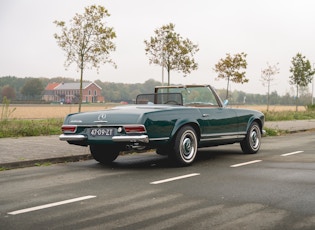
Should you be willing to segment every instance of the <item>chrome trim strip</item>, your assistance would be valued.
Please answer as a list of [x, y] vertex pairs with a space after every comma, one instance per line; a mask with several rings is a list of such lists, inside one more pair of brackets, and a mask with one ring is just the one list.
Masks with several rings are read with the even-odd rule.
[[236, 135], [232, 136], [222, 136], [212, 137], [204, 138], [200, 140], [201, 142], [205, 141], [209, 141], [222, 140], [237, 139], [245, 138], [246, 135]]
[[112, 141], [117, 142], [138, 142], [149, 143], [149, 139], [147, 135], [137, 135], [135, 136], [114, 136], [112, 137]]
[[223, 140], [236, 139], [245, 138], [246, 134], [246, 132], [238, 132], [236, 133], [230, 133], [214, 134], [205, 134], [201, 136], [201, 140], [199, 141], [208, 141]]
[[150, 138], [150, 141], [161, 141], [167, 140], [171, 139], [168, 137], [163, 137], [161, 138]]
[[230, 132], [228, 133], [223, 133], [207, 134], [202, 134], [201, 137], [203, 138], [205, 138], [210, 137], [208, 138], [215, 137], [230, 136], [246, 135], [246, 132]]
[[83, 135], [68, 135], [62, 134], [59, 136], [59, 140], [64, 141], [80, 141], [87, 140], [87, 137]]

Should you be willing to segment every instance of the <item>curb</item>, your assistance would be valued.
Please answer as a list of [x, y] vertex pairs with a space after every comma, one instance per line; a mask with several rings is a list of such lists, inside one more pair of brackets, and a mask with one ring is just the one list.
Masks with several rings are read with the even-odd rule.
[[29, 167], [40, 166], [47, 163], [55, 164], [60, 163], [72, 162], [83, 161], [92, 159], [92, 156], [89, 154], [83, 154], [81, 155], [69, 156], [50, 158], [40, 159], [16, 162], [0, 163], [0, 170], [1, 168], [5, 170], [21, 168]]
[[264, 127], [270, 129], [280, 132], [282, 132], [284, 134], [293, 134], [298, 133], [307, 132], [311, 131], [309, 132], [315, 131], [315, 128], [306, 128], [302, 129], [302, 128], [297, 130], [283, 129], [281, 129], [277, 127]]

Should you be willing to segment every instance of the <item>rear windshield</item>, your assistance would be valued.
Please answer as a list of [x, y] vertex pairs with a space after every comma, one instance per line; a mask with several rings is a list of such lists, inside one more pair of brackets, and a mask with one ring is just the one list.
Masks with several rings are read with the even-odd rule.
[[136, 100], [136, 104], [168, 104], [179, 105], [183, 105], [183, 99], [182, 94], [178, 93], [154, 93], [152, 94], [141, 94], [137, 96]]
[[175, 88], [158, 88], [157, 92], [160, 93], [179, 93], [182, 95], [183, 99], [183, 105], [198, 106], [218, 106], [220, 105], [217, 99], [212, 90], [208, 87], [194, 87], [184, 88], [179, 87], [177, 88], [173, 87]]

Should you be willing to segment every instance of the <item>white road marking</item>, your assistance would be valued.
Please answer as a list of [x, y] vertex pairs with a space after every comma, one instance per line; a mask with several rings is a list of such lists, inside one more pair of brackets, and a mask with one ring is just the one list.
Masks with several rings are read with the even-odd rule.
[[189, 174], [181, 176], [170, 178], [162, 180], [151, 182], [150, 184], [156, 185], [157, 184], [165, 183], [173, 181], [182, 179], [191, 177], [200, 175], [200, 173], [191, 173], [193, 174]]
[[229, 167], [238, 167], [247, 165], [257, 163], [263, 161], [261, 160], [253, 160], [255, 161], [246, 162], [238, 164], [232, 165]]
[[62, 201], [48, 204], [38, 206], [24, 209], [19, 210], [7, 213], [11, 215], [16, 215], [20, 214], [34, 211], [48, 208], [62, 205], [70, 203], [76, 202], [93, 198], [97, 197], [96, 196], [90, 195], [88, 196], [80, 197], [72, 199]]
[[288, 156], [296, 154], [302, 153], [305, 151], [297, 151], [293, 152], [280, 155], [282, 156]]

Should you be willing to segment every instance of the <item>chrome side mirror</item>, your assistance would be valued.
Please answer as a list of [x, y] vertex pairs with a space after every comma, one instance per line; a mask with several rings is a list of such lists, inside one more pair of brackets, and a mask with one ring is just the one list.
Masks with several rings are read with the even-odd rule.
[[227, 100], [229, 99], [225, 99], [223, 103], [224, 107], [226, 107], [227, 106], [229, 101]]

